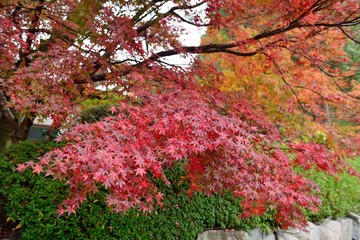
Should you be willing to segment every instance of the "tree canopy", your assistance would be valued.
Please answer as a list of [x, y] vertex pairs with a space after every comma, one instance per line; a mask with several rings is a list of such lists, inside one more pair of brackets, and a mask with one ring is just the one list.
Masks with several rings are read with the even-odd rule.
[[[320, 169], [335, 174], [349, 168], [336, 154], [322, 145], [307, 143], [283, 142], [274, 115], [269, 114], [270, 105], [279, 105], [278, 111], [284, 111], [289, 117], [296, 111], [321, 122], [328, 121], [330, 110], [355, 125], [359, 123], [358, 114], [358, 63], [344, 51], [347, 41], [353, 41], [346, 49], [356, 55], [359, 42], [356, 30], [360, 23], [360, 3], [356, 0], [247, 0], [243, 1], [185, 0], [180, 1], [58, 0], [4, 0], [0, 5], [0, 104], [2, 116], [11, 130], [13, 142], [25, 140], [35, 117], [51, 117], [54, 121], [53, 128], [67, 125], [68, 129], [58, 140], [68, 142], [66, 146], [48, 153], [39, 163], [30, 162], [18, 166], [18, 171], [32, 166], [34, 173], [45, 172], [53, 177], [67, 180], [70, 187], [70, 195], [59, 209], [60, 214], [75, 212], [78, 206], [101, 185], [109, 190], [107, 202], [115, 211], [123, 211], [131, 207], [150, 210], [153, 204], [161, 204], [162, 195], [151, 182], [154, 177], [168, 181], [163, 173], [163, 166], [171, 166], [177, 161], [187, 161], [188, 179], [191, 183], [191, 190], [211, 194], [229, 191], [241, 199], [244, 216], [260, 215], [271, 208], [282, 227], [305, 225], [302, 208], [316, 209], [319, 200], [312, 194], [316, 186], [294, 171], [294, 166]], [[111, 108], [112, 115], [94, 123], [77, 124], [70, 119], [78, 114], [80, 102], [99, 95], [98, 85], [111, 87], [113, 94], [123, 96]], [[200, 28], [206, 27], [207, 35], [199, 45], [185, 45], [181, 39], [189, 25]], [[173, 55], [193, 57], [193, 64], [185, 68], [166, 62], [164, 58]]]

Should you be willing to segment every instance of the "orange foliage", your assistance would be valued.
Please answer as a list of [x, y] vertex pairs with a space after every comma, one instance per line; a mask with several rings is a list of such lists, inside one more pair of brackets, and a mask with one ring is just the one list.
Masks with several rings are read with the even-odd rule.
[[[259, 54], [252, 56], [240, 57], [224, 53], [203, 56], [205, 63], [212, 63], [215, 68], [221, 72], [217, 80], [208, 82], [224, 92], [237, 92], [250, 101], [261, 108], [279, 128], [285, 139], [301, 139], [307, 141], [319, 141], [331, 148], [338, 150], [338, 141], [346, 141], [346, 138], [355, 136], [360, 128], [358, 124], [344, 125], [343, 122], [354, 122], [360, 110], [359, 100], [351, 96], [359, 96], [360, 85], [356, 81], [343, 80], [354, 73], [350, 71], [344, 71], [341, 64], [349, 61], [344, 49], [346, 42], [343, 35], [332, 29], [319, 28], [309, 33], [299, 28], [291, 31], [284, 37], [277, 40], [271, 39], [273, 46], [265, 49]], [[246, 38], [255, 34], [253, 28], [238, 27], [236, 31], [227, 29], [210, 29], [202, 40], [205, 43], [223, 42], [232, 39]], [[246, 44], [247, 49], [240, 50], [250, 52], [268, 44], [269, 39]], [[319, 133], [323, 133], [325, 137], [324, 141], [316, 138]], [[265, 17], [258, 22], [266, 22]]]

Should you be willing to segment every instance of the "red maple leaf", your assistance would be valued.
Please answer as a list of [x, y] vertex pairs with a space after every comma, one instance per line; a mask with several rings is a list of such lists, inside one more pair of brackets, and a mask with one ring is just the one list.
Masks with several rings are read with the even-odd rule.
[[136, 175], [144, 176], [146, 173], [145, 169], [144, 168], [138, 167], [137, 169], [136, 167], [135, 173], [136, 171]]

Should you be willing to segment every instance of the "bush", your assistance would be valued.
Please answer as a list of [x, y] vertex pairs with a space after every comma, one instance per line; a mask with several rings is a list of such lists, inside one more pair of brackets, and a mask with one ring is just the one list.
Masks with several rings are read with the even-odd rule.
[[229, 195], [219, 196], [205, 196], [197, 192], [190, 198], [186, 192], [190, 184], [182, 180], [185, 173], [181, 165], [177, 165], [166, 173], [172, 184], [170, 187], [161, 182], [156, 183], [164, 194], [164, 208], [156, 207], [152, 213], [144, 213], [137, 210], [131, 210], [123, 214], [112, 213], [105, 203], [106, 191], [103, 189], [88, 199], [74, 215], [59, 217], [56, 212], [57, 206], [64, 198], [68, 194], [67, 190], [68, 186], [58, 180], [31, 173], [31, 169], [21, 172], [15, 171], [16, 164], [32, 160], [36, 161], [40, 155], [57, 146], [54, 142], [33, 142], [27, 141], [11, 147], [0, 154], [0, 193], [5, 200], [1, 203], [6, 212], [8, 219], [14, 222], [21, 229], [22, 239], [195, 239], [196, 235], [205, 228], [249, 228], [254, 227], [249, 220], [240, 221], [238, 217], [241, 210], [237, 201]]
[[111, 105], [105, 104], [103, 105], [95, 106], [87, 108], [82, 111], [80, 115], [79, 122], [81, 123], [85, 123], [85, 122], [89, 123], [93, 123], [97, 121], [99, 121], [108, 116], [110, 116], [112, 115], [109, 109]]
[[106, 93], [98, 98], [88, 99], [81, 103], [82, 109], [78, 121], [80, 123], [93, 123], [97, 121], [100, 121], [106, 117], [116, 115], [118, 114], [113, 114], [110, 109], [111, 106], [118, 106], [120, 101], [125, 99], [125, 96], [114, 95], [110, 93]]
[[[320, 196], [322, 203], [319, 207], [319, 212], [305, 211], [306, 215], [309, 221], [316, 222], [320, 222], [329, 217], [336, 218], [348, 216], [347, 215], [352, 212], [355, 213], [360, 213], [360, 182], [358, 178], [347, 173], [340, 174], [337, 179], [333, 176], [330, 175], [323, 172], [319, 172], [314, 170], [310, 170], [301, 172], [307, 178], [312, 180], [317, 183], [321, 191]], [[360, 173], [360, 158], [359, 158], [350, 163]]]
[[[248, 230], [258, 227], [270, 231], [277, 227], [272, 212], [268, 211], [263, 217], [254, 217], [250, 219], [243, 219], [237, 218], [241, 212], [238, 200], [234, 199], [230, 194], [207, 196], [195, 192], [191, 198], [186, 192], [189, 188], [189, 183], [184, 180], [185, 172], [182, 164], [178, 164], [172, 169], [167, 169], [166, 174], [172, 186], [167, 186], [161, 181], [155, 183], [164, 195], [164, 206], [155, 208], [153, 212], [144, 213], [133, 209], [123, 214], [114, 213], [105, 205], [106, 190], [102, 189], [87, 200], [74, 215], [59, 217], [56, 212], [57, 206], [68, 195], [68, 186], [62, 182], [42, 175], [33, 174], [30, 170], [19, 172], [15, 171], [16, 164], [32, 160], [36, 161], [39, 156], [59, 145], [53, 142], [33, 142], [27, 141], [10, 147], [0, 154], [0, 199], [4, 199], [0, 204], [0, 209], [5, 209], [9, 221], [15, 222], [15, 226], [21, 229], [22, 239], [179, 239], [193, 239], [205, 228], [226, 228]], [[333, 177], [314, 171], [306, 171], [304, 174], [316, 181], [323, 191], [321, 195], [323, 202], [319, 213], [307, 212], [308, 220], [317, 221], [332, 216], [343, 216], [351, 212], [359, 212], [360, 197], [358, 180], [346, 174], [340, 176], [339, 181], [335, 181]]]

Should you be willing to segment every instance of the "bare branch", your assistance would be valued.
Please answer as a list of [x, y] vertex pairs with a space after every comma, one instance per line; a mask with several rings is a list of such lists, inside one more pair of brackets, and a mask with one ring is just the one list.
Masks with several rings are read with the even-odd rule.
[[298, 95], [291, 84], [287, 82], [286, 77], [285, 79], [284, 74], [283, 72], [277, 63], [274, 59], [271, 59], [276, 69], [279, 73], [281, 78], [287, 87], [288, 87], [295, 97], [299, 105], [299, 106], [303, 111], [305, 113], [309, 115], [314, 119], [318, 116], [317, 115], [306, 107], [304, 103], [302, 102], [298, 96]]
[[360, 96], [355, 96], [348, 93], [345, 89], [341, 87], [337, 81], [336, 81], [334, 76], [326, 71], [324, 70], [326, 69], [324, 69], [319, 66], [316, 67], [320, 70], [331, 79], [339, 90], [340, 90], [348, 96], [352, 98], [360, 100]]
[[178, 14], [174, 12], [173, 11], [173, 15], [180, 19], [184, 22], [191, 25], [198, 27], [203, 27], [210, 26], [209, 22], [208, 24], [198, 24], [190, 21], [184, 18]]
[[241, 56], [252, 56], [258, 53], [257, 51], [249, 52], [240, 52], [229, 50], [229, 48], [233, 48], [235, 46], [232, 44], [208, 44], [210, 45], [196, 46], [192, 46], [176, 48], [168, 50], [163, 51], [156, 53], [149, 58], [149, 60], [156, 60], [162, 57], [164, 57], [185, 53], [189, 53], [193, 54], [200, 53], [204, 54], [209, 53], [214, 53], [221, 52], [230, 53], [234, 55]]
[[138, 34], [144, 31], [148, 28], [159, 22], [160, 20], [164, 19], [169, 16], [174, 14], [176, 10], [188, 10], [196, 8], [206, 3], [206, 1], [203, 1], [193, 5], [181, 5], [173, 7], [168, 11], [164, 13], [160, 14], [158, 14], [158, 17], [149, 21], [145, 23], [141, 26], [136, 29], [136, 30]]
[[339, 28], [346, 37], [347, 37], [354, 42], [358, 44], [360, 44], [360, 41], [351, 36], [340, 26], [339, 27]]

